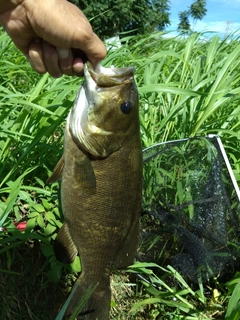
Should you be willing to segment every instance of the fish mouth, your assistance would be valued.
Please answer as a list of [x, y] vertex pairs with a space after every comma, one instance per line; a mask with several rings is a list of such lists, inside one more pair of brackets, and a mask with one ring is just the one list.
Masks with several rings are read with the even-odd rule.
[[98, 64], [95, 69], [92, 66], [90, 62], [86, 62], [84, 66], [84, 77], [86, 78], [87, 82], [92, 83], [90, 82], [94, 81], [96, 87], [102, 88], [106, 87], [108, 88], [113, 86], [125, 84], [131, 82], [133, 78], [135, 70], [135, 68], [131, 66], [127, 67], [120, 68], [116, 68], [113, 66], [109, 67], [111, 68], [106, 68]]

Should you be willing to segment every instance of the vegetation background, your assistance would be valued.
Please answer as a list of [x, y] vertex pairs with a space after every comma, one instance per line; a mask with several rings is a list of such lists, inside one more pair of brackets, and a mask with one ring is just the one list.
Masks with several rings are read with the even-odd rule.
[[[107, 1], [101, 0], [97, 1], [91, 0], [67, 0], [80, 8], [91, 22], [94, 30], [98, 35], [102, 39], [119, 36], [121, 37], [123, 32], [127, 32], [132, 35], [137, 35], [155, 32], [156, 30], [161, 31], [165, 30], [171, 23], [170, 19], [171, 5], [171, 0], [153, 0], [149, 1], [143, 0], [126, 0], [123, 2], [120, 0], [111, 0]], [[179, 13], [179, 19], [178, 30], [184, 34], [190, 34], [191, 28], [195, 26], [197, 20], [202, 20], [207, 12], [205, 0], [195, 0], [189, 7]], [[193, 26], [191, 26], [190, 21], [191, 17], [193, 20]]]
[[[55, 319], [78, 273], [81, 269], [79, 258], [70, 266], [66, 266], [56, 261], [52, 248], [52, 243], [61, 224], [61, 213], [58, 208], [58, 184], [46, 185], [46, 181], [62, 153], [64, 122], [82, 80], [68, 77], [53, 79], [47, 75], [39, 76], [30, 67], [27, 61], [12, 44], [7, 35], [1, 31], [0, 36], [0, 225], [0, 319], [8, 320], [29, 319]], [[175, 37], [159, 32], [134, 37], [125, 35], [122, 46], [109, 44], [109, 52], [103, 63], [106, 66], [114, 65], [118, 67], [132, 65], [136, 67], [135, 78], [139, 89], [140, 103], [141, 136], [143, 148], [158, 142], [188, 137], [203, 136], [211, 133], [220, 134], [238, 183], [240, 179], [240, 133], [240, 108], [239, 104], [240, 82], [240, 47], [238, 34], [222, 39], [216, 36], [207, 41], [202, 34], [193, 33], [187, 37]], [[135, 263], [126, 273], [113, 275], [112, 280], [113, 299], [111, 311], [111, 319], [218, 319], [237, 320], [240, 316], [240, 273], [237, 269], [229, 279], [213, 279], [205, 286], [192, 287], [170, 266], [159, 266], [150, 262], [144, 263]], [[177, 279], [178, 284], [165, 281], [169, 275]], [[150, 280], [149, 282], [137, 277], [137, 273]]]

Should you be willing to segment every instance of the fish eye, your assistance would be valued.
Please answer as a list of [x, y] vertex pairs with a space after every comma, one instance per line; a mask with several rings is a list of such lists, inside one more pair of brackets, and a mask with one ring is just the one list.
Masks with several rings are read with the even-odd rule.
[[122, 103], [120, 107], [121, 107], [121, 111], [125, 114], [129, 114], [132, 108], [132, 103], [130, 101], [126, 101]]

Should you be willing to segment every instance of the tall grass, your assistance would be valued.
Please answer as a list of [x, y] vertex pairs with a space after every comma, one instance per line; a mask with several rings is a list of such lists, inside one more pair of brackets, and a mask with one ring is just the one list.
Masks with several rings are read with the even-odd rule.
[[[47, 75], [39, 76], [30, 67], [27, 61], [14, 47], [6, 34], [2, 32], [0, 36], [0, 227], [12, 231], [1, 231], [0, 236], [0, 253], [8, 262], [0, 266], [5, 273], [11, 272], [16, 248], [30, 238], [41, 241], [43, 254], [47, 257], [46, 269], [52, 281], [58, 281], [58, 274], [64, 267], [55, 261], [51, 247], [51, 240], [55, 238], [57, 229], [61, 226], [61, 215], [57, 208], [58, 185], [48, 186], [44, 183], [62, 154], [64, 121], [73, 103], [81, 79], [66, 77], [59, 79], [53, 79]], [[108, 55], [103, 64], [108, 67], [113, 64], [118, 67], [132, 65], [136, 68], [135, 78], [139, 89], [140, 103], [141, 136], [143, 148], [158, 142], [213, 133], [220, 135], [232, 164], [236, 178], [240, 181], [240, 142], [240, 108], [239, 104], [240, 82], [240, 45], [237, 37], [220, 40], [216, 35], [209, 41], [204, 40], [204, 35], [194, 34], [185, 39], [180, 37], [172, 38], [162, 37], [161, 32], [147, 36], [134, 38], [128, 37], [122, 40], [124, 44], [119, 48], [110, 48]], [[162, 291], [160, 287], [165, 285], [151, 270], [151, 265], [146, 266], [136, 265], [131, 271], [151, 275], [152, 286], [144, 280], [142, 284], [148, 291], [132, 311], [143, 306], [151, 310], [147, 314], [158, 314], [159, 319], [172, 319], [171, 312], [176, 319], [215, 319], [223, 317], [224, 311], [221, 304], [226, 306], [231, 293], [239, 290], [239, 276], [236, 281], [229, 279], [230, 283], [228, 290], [224, 289], [222, 298], [217, 299], [207, 299], [201, 286], [196, 293], [179, 277], [183, 287], [181, 291], [176, 294], [176, 288], [166, 288]], [[27, 220], [27, 229], [24, 233], [17, 230], [13, 222]], [[231, 312], [237, 312], [232, 299], [225, 319], [230, 319]], [[79, 261], [72, 268], [80, 271]], [[165, 274], [174, 273], [173, 269], [165, 269]], [[169, 316], [160, 318], [162, 312]], [[155, 311], [149, 307], [152, 303], [155, 307]], [[224, 284], [219, 284], [218, 289]]]
[[136, 78], [139, 89], [141, 107], [140, 114], [141, 120], [142, 140], [145, 147], [149, 146], [153, 143], [211, 133], [216, 133], [222, 137], [229, 156], [232, 160], [236, 175], [239, 179], [239, 151], [240, 108], [239, 104], [240, 80], [239, 70], [240, 56], [240, 46], [238, 38], [232, 41], [230, 37], [222, 41], [217, 35], [210, 40], [206, 42], [201, 34], [192, 34], [188, 39], [174, 38], [161, 38], [159, 33], [150, 36], [138, 39], [133, 43], [129, 39], [130, 45], [124, 49], [120, 48], [121, 57], [118, 56], [116, 51], [108, 57], [107, 64], [116, 63], [133, 64], [136, 68]]

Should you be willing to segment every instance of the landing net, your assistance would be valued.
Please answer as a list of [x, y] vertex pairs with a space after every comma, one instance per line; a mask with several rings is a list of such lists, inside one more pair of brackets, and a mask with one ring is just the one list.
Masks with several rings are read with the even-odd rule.
[[240, 193], [225, 152], [219, 137], [212, 135], [207, 137], [180, 140], [157, 144], [143, 151], [144, 163], [144, 177], [142, 223], [141, 246], [138, 258], [143, 261], [155, 262], [163, 266], [170, 264], [186, 278], [196, 283], [200, 277], [202, 282], [214, 277], [220, 277], [233, 270], [240, 254], [239, 250], [240, 236], [239, 228], [240, 224]]

